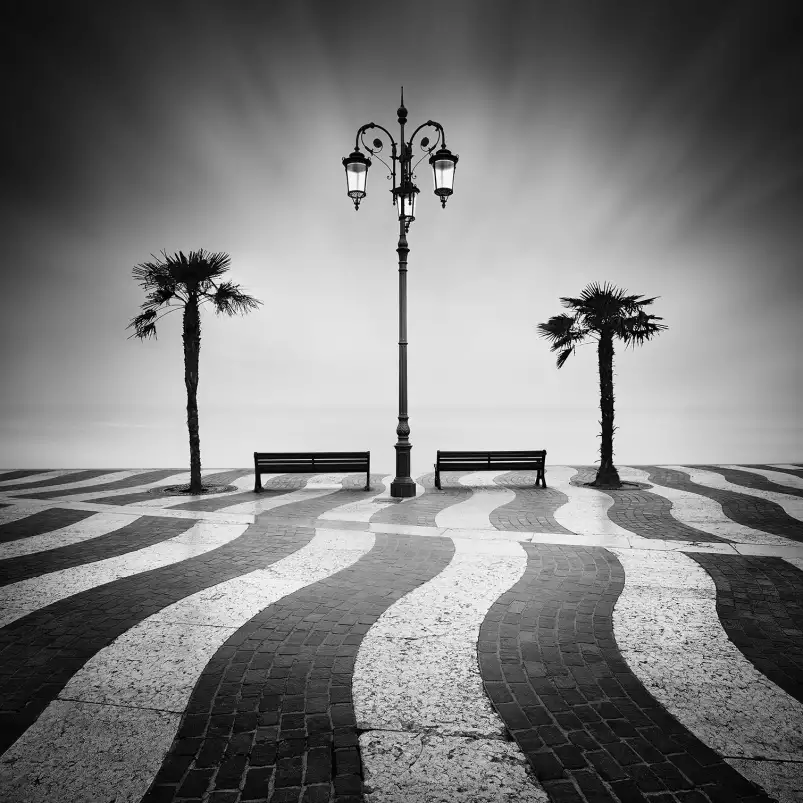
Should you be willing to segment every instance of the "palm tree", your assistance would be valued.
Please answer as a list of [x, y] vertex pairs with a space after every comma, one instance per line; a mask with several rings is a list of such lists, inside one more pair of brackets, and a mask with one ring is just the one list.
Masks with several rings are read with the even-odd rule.
[[197, 391], [199, 375], [199, 356], [201, 336], [200, 308], [203, 303], [211, 303], [216, 313], [244, 314], [263, 303], [240, 291], [240, 286], [220, 279], [230, 268], [230, 256], [225, 253], [211, 253], [200, 249], [185, 256], [182, 251], [169, 257], [163, 249], [161, 259], [152, 256], [154, 261], [141, 263], [133, 269], [133, 275], [147, 294], [140, 314], [133, 318], [127, 328], [133, 327], [135, 333], [130, 336], [145, 339], [151, 336], [156, 337], [156, 322], [169, 313], [183, 308], [184, 377], [187, 394], [187, 417], [190, 451], [190, 494], [202, 493], [200, 445], [197, 400]]
[[613, 460], [614, 407], [613, 378], [614, 337], [623, 340], [626, 346], [640, 345], [668, 327], [657, 322], [663, 318], [645, 313], [643, 308], [653, 303], [655, 298], [644, 298], [638, 295], [628, 295], [625, 291], [607, 283], [601, 286], [597, 283], [591, 283], [583, 290], [579, 298], [561, 298], [562, 305], [573, 311], [571, 315], [564, 313], [552, 317], [545, 323], [538, 324], [539, 334], [552, 342], [551, 351], [559, 351], [556, 367], [561, 368], [577, 346], [586, 343], [589, 339], [597, 341], [600, 384], [601, 433], [600, 464], [593, 486], [621, 487], [621, 482]]

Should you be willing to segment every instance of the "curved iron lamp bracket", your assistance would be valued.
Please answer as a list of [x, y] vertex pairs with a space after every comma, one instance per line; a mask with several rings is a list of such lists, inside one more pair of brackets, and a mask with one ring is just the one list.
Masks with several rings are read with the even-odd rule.
[[[358, 151], [361, 143], [365, 150], [385, 165], [389, 172], [387, 179], [392, 179], [394, 190], [396, 186], [396, 173], [395, 164], [397, 160], [397, 144], [391, 133], [382, 126], [372, 122], [362, 126], [358, 131], [355, 141], [355, 146]], [[366, 131], [376, 128], [385, 133], [391, 144], [391, 159], [393, 166], [389, 165], [378, 153], [382, 150], [384, 144], [381, 139], [375, 138], [369, 146], [365, 139]]]
[[410, 169], [411, 178], [415, 179], [414, 171], [420, 162], [434, 151], [442, 141], [444, 147], [446, 147], [445, 140], [445, 132], [442, 125], [433, 120], [429, 120], [417, 127], [411, 136], [407, 144], [408, 153], [412, 155], [415, 138], [419, 131], [427, 127], [433, 127], [436, 131], [436, 136], [434, 142], [430, 143], [429, 137], [423, 137], [418, 144], [424, 153]]

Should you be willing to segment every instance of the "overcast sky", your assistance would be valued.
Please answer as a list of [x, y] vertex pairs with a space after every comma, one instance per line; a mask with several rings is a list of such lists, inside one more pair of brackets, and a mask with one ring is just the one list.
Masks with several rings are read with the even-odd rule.
[[616, 351], [616, 463], [801, 461], [801, 262], [803, 251], [803, 6], [785, 2], [461, 2], [450, 3], [79, 2], [10, 4], [3, 36], [3, 284], [0, 464], [5, 467], [185, 467], [188, 454], [179, 314], [161, 321], [156, 342], [126, 339], [144, 296], [130, 272], [154, 253], [202, 248], [231, 254], [231, 278], [265, 303], [246, 318], [203, 317], [199, 399], [204, 467], [248, 466], [255, 450], [371, 449], [374, 470], [393, 472], [397, 400], [397, 225], [383, 166], [375, 159], [359, 213], [348, 200], [342, 158], [352, 150], [357, 127], [372, 120], [394, 131], [402, 84], [412, 127], [431, 118], [444, 125], [450, 149], [459, 155], [454, 195], [441, 210], [426, 160], [417, 168], [420, 202], [409, 236], [409, 404], [414, 474], [430, 470], [437, 448], [547, 448], [549, 463], [591, 464], [598, 458], [599, 398], [595, 347], [585, 346], [560, 369], [535, 328], [591, 281], [607, 281], [657, 299], [653, 309], [670, 328], [640, 350]]

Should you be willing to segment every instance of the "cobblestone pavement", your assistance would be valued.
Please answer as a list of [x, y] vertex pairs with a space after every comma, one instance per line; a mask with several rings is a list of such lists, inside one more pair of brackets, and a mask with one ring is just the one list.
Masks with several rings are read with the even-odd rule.
[[546, 490], [534, 487], [535, 475], [523, 472], [444, 472], [440, 491], [429, 473], [417, 479], [417, 496], [400, 502], [389, 497], [390, 475], [371, 475], [371, 491], [363, 490], [364, 474], [263, 476], [264, 493], [253, 493], [253, 473], [246, 469], [204, 470], [217, 492], [194, 498], [169, 491], [189, 478], [179, 470], [0, 470], [0, 800], [39, 803], [322, 801], [382, 803], [482, 803], [803, 801], [803, 464], [620, 466], [625, 489], [592, 489], [590, 467], [548, 466]]

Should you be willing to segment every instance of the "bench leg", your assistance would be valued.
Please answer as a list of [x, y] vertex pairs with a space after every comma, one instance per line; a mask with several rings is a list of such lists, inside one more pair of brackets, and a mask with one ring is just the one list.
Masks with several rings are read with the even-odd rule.
[[435, 467], [435, 484], [436, 488], [440, 490], [441, 489], [440, 478], [440, 473], [437, 464], [433, 467]]
[[257, 470], [255, 473], [255, 480], [254, 493], [258, 493], [262, 492], [263, 488], [261, 482], [261, 475]]

